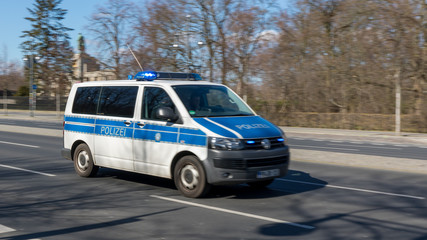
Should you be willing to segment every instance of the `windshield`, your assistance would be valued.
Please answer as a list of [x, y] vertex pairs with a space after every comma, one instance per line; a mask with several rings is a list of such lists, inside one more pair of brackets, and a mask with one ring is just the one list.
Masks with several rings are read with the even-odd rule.
[[203, 85], [181, 85], [179, 86], [173, 86], [173, 88], [176, 92], [192, 117], [211, 117], [234, 116], [253, 116], [253, 113], [239, 97], [227, 88], [223, 86]]

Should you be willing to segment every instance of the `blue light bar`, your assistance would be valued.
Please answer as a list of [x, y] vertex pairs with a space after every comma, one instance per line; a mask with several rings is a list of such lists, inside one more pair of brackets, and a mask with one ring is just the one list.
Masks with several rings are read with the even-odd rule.
[[282, 138], [278, 138], [277, 141], [280, 142], [284, 142], [284, 139]]
[[201, 76], [199, 74], [195, 73], [184, 73], [164, 72], [148, 71], [144, 71], [136, 74], [134, 78], [138, 81], [150, 81], [163, 79], [166, 80], [183, 80], [198, 81], [202, 80]]
[[247, 144], [255, 144], [255, 141], [251, 140], [246, 141]]
[[202, 79], [202, 78], [199, 74], [195, 73], [190, 74], [194, 76], [192, 77], [197, 81], [201, 81]]
[[152, 81], [158, 78], [158, 73], [154, 71], [144, 71], [136, 74], [134, 78], [138, 81]]

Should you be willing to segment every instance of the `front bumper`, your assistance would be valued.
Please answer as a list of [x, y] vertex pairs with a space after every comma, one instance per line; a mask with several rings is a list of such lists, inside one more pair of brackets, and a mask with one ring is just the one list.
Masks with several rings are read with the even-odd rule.
[[[251, 150], [229, 151], [209, 149], [208, 153], [208, 157], [206, 161], [202, 161], [204, 165], [207, 177], [207, 181], [211, 184], [217, 185], [226, 184], [235, 184], [267, 180], [284, 176], [286, 175], [289, 167], [290, 155], [288, 146], [267, 150]], [[277, 173], [277, 175], [271, 176], [264, 176], [260, 179], [258, 174], [262, 171], [269, 171], [272, 170]]]

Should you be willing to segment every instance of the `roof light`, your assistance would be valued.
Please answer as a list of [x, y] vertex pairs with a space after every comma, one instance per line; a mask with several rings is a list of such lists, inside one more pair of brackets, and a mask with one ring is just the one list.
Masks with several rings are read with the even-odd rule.
[[202, 79], [202, 78], [199, 74], [195, 73], [190, 74], [194, 76], [192, 77], [197, 81], [201, 81]]
[[154, 71], [144, 71], [136, 74], [134, 78], [139, 81], [150, 81], [154, 80], [158, 78], [158, 73]]
[[184, 73], [164, 72], [148, 71], [144, 71], [136, 74], [134, 77], [137, 81], [150, 81], [163, 79], [168, 80], [189, 80], [198, 81], [202, 80], [201, 76], [199, 74], [195, 73]]

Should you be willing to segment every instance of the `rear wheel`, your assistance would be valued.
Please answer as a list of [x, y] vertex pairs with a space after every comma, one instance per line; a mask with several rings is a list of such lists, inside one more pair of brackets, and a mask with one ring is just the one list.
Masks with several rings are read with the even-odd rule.
[[79, 145], [78, 145], [74, 153], [74, 167], [77, 174], [82, 177], [91, 177], [96, 175], [99, 168], [98, 166], [95, 166], [93, 160], [91, 152], [89, 148], [86, 144], [81, 144]]
[[196, 198], [204, 196], [210, 189], [210, 185], [206, 179], [206, 174], [202, 165], [198, 158], [194, 156], [184, 156], [179, 160], [175, 166], [174, 171], [174, 181], [177, 188], [184, 196], [192, 198]]

